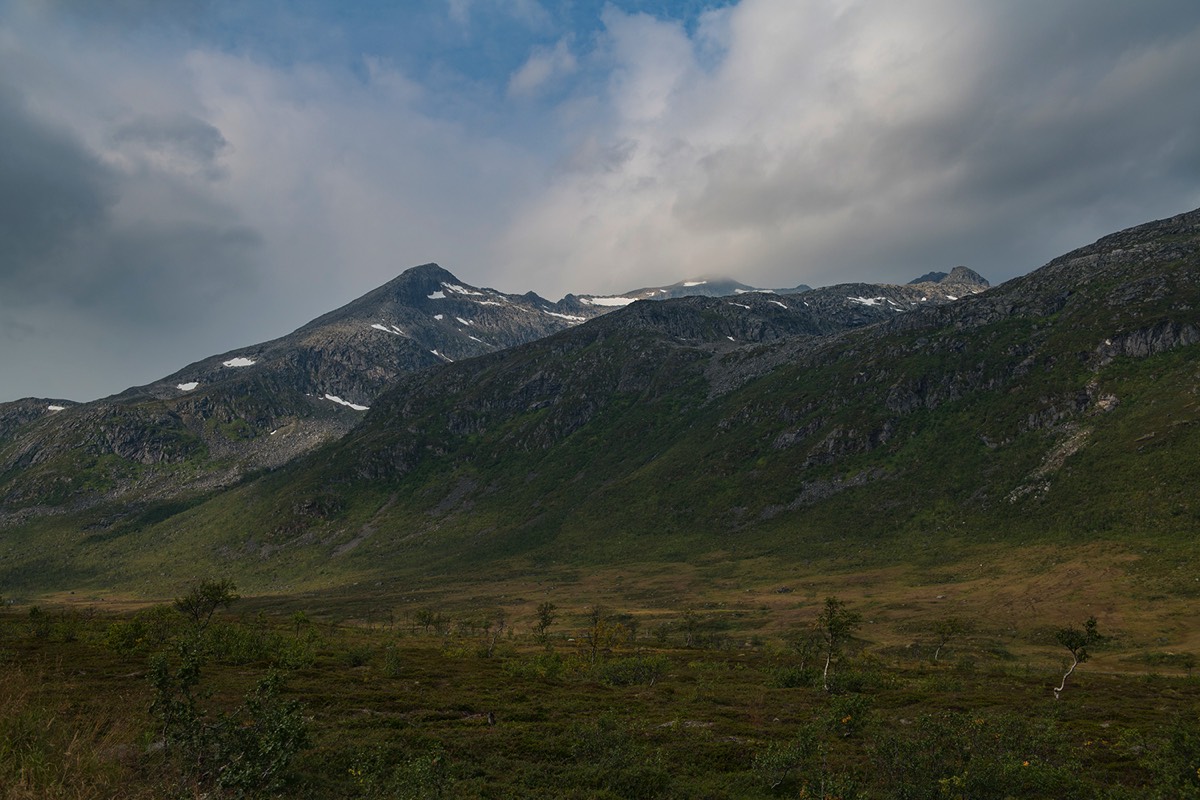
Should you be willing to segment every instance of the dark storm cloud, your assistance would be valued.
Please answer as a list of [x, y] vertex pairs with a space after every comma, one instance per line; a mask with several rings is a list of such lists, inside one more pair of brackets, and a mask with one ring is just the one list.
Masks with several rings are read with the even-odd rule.
[[101, 226], [115, 197], [112, 173], [69, 135], [37, 120], [29, 114], [22, 99], [15, 91], [0, 84], [0, 201], [0, 283], [9, 293], [30, 288], [44, 278], [35, 267], [83, 233]]
[[217, 128], [206, 122], [189, 115], [179, 114], [169, 116], [139, 117], [118, 127], [110, 140], [116, 148], [128, 147], [139, 151], [143, 155], [173, 162], [185, 170], [216, 178], [224, 174], [218, 163], [219, 156], [229, 148], [229, 143]]
[[[142, 118], [119, 127], [112, 139], [150, 165], [128, 174], [106, 164], [68, 133], [34, 116], [14, 89], [0, 86], [0, 193], [0, 307], [15, 308], [28, 303], [64, 304], [78, 312], [125, 326], [174, 319], [181, 304], [210, 300], [256, 282], [253, 260], [261, 238], [227, 210], [191, 195], [175, 167], [195, 168], [211, 178], [218, 168], [216, 158], [227, 145], [219, 130], [199, 120], [185, 117]], [[5, 335], [30, 335], [29, 323], [5, 325]]]

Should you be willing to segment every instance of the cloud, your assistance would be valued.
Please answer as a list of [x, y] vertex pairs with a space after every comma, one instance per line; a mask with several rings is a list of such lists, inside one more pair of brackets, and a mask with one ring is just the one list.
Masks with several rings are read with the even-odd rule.
[[78, 234], [102, 223], [112, 201], [109, 170], [66, 133], [55, 129], [32, 116], [16, 89], [0, 84], [0, 126], [5, 144], [0, 150], [0, 281], [11, 287], [16, 282], [27, 284], [37, 280], [34, 263], [49, 256]]
[[477, 11], [483, 11], [485, 16], [500, 15], [513, 20], [533, 30], [542, 30], [552, 26], [552, 17], [538, 0], [446, 0], [447, 14], [452, 21], [464, 27], [471, 23], [473, 14]]
[[[964, 262], [994, 280], [1009, 277], [1112, 230], [1200, 205], [1200, 110], [1193, 84], [1200, 71], [1200, 9], [1190, 0], [1135, 5], [941, 0], [749, 0], [687, 15], [701, 4], [612, 3], [561, 7], [528, 1], [429, 0], [382, 35], [336, 4], [287, 9], [129, 0], [111, 4], [0, 1], [0, 336], [13, 346], [0, 346], [0, 382], [11, 397], [17, 386], [70, 385], [51, 365], [74, 364], [80, 398], [154, 379], [190, 360], [279, 335], [373, 288], [413, 264], [437, 260], [470, 282], [516, 292], [620, 291], [701, 274], [725, 273], [759, 285], [907, 279]], [[677, 19], [621, 9], [671, 7]]]
[[523, 65], [512, 74], [508, 83], [508, 93], [510, 97], [529, 97], [539, 92], [556, 79], [569, 75], [577, 69], [577, 62], [566, 39], [560, 39], [553, 48], [536, 47]]
[[[232, 219], [230, 212], [193, 195], [186, 187], [175, 184], [162, 170], [121, 170], [67, 131], [32, 114], [14, 88], [0, 86], [0, 133], [7, 144], [0, 156], [0, 285], [5, 305], [12, 306], [53, 297], [102, 318], [157, 318], [177, 296], [210, 297], [242, 282], [249, 270], [247, 256], [257, 241], [256, 233]], [[220, 133], [193, 120], [182, 125], [176, 120], [165, 126], [144, 121], [120, 127], [113, 138], [128, 148], [139, 145], [152, 154], [168, 153], [195, 162], [198, 157], [210, 167]]]
[[1200, 13], [1181, 4], [1091, 14], [1087, 3], [1052, 7], [920, 0], [912, 3], [748, 0], [704, 18], [691, 35], [683, 24], [610, 8], [604, 13], [606, 54], [611, 60], [601, 111], [589, 118], [572, 155], [520, 217], [506, 243], [512, 259], [527, 264], [571, 264], [575, 275], [603, 275], [608, 290], [700, 273], [728, 272], [764, 284], [824, 283], [871, 278], [896, 280], [966, 261], [997, 278], [1010, 277], [1108, 230], [1181, 210], [1196, 195], [1200, 106], [1189, 86], [1200, 73]]
[[474, 0], [447, 0], [447, 8], [448, 14], [453, 21], [461, 25], [466, 25], [470, 19], [470, 10]]
[[201, 175], [210, 179], [218, 179], [226, 172], [217, 161], [230, 145], [217, 128], [188, 114], [158, 116], [140, 116], [117, 127], [111, 137], [111, 145], [115, 151], [126, 157], [126, 168], [133, 168], [137, 162], [142, 162], [150, 169], [189, 175]]

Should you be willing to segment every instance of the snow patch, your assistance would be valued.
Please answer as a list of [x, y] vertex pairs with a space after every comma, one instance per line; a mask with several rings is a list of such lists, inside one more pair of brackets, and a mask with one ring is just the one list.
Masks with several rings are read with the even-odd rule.
[[730, 341], [735, 341], [734, 337], [730, 336], [725, 337]]
[[385, 325], [376, 323], [371, 325], [371, 328], [396, 335], [405, 336], [404, 332], [396, 325], [386, 326]]
[[473, 291], [459, 285], [442, 282], [441, 285], [447, 290], [459, 294], [470, 296], [485, 296], [482, 292]]
[[429, 351], [434, 355], [445, 360], [450, 363], [453, 363], [453, 359], [452, 359], [445, 355], [440, 353], [437, 349]]
[[752, 306], [732, 302], [728, 302], [729, 305], [736, 306], [745, 309], [750, 310]]
[[440, 320], [444, 319], [444, 315], [442, 314], [437, 314], [432, 317], [436, 320]]
[[953, 301], [960, 299], [956, 296], [950, 295], [947, 294], [946, 296], [948, 300]]
[[474, 301], [481, 305], [485, 305], [502, 306], [507, 303], [490, 300], [485, 300], [481, 301]]
[[555, 317], [567, 320], [573, 322], [582, 322], [587, 321], [585, 317], [574, 316], [570, 315], [557, 313], [542, 309], [543, 313]]
[[444, 292], [439, 290], [427, 295], [428, 299], [434, 300], [437, 299], [445, 299], [446, 296]]
[[252, 359], [244, 357], [237, 357], [223, 362], [223, 366], [232, 368], [241, 367], [247, 367], [255, 364], [257, 362]]
[[369, 410], [369, 407], [356, 404], [345, 400], [337, 396], [326, 393], [323, 397], [326, 399], [336, 403], [350, 408], [357, 411], [364, 411]]
[[473, 324], [473, 321], [466, 320], [460, 317], [456, 317], [456, 320], [461, 324], [465, 326], [469, 326]]
[[65, 410], [65, 406], [51, 404], [47, 406], [47, 410], [53, 412], [59, 412]]
[[853, 296], [847, 298], [848, 300], [868, 306], [875, 306], [880, 304], [886, 298], [880, 297], [873, 298], [859, 297], [851, 297]]
[[700, 280], [698, 281], [686, 281], [681, 284], [685, 287], [691, 287], [708, 284], [706, 280]]
[[638, 298], [620, 297], [602, 297], [580, 298], [581, 303], [609, 307], [622, 307], [635, 302]]
[[199, 382], [195, 381], [189, 382], [176, 384], [177, 389], [187, 392], [192, 391], [199, 386]]
[[787, 309], [789, 308], [783, 303], [779, 301], [775, 300], [769, 300], [768, 302], [775, 304], [782, 308]]

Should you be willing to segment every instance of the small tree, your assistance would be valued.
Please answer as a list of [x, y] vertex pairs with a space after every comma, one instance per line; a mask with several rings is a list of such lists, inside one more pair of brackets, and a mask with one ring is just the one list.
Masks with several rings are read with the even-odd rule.
[[846, 604], [834, 597], [827, 597], [824, 607], [818, 616], [817, 626], [824, 640], [826, 656], [823, 674], [823, 689], [829, 692], [828, 672], [833, 658], [840, 653], [842, 645], [861, 624], [861, 614], [846, 609]]
[[537, 621], [534, 627], [534, 631], [537, 638], [540, 642], [545, 643], [548, 638], [548, 630], [555, 620], [556, 616], [557, 605], [547, 601], [539, 604], [536, 611]]
[[956, 617], [946, 617], [934, 622], [933, 632], [937, 642], [933, 660], [937, 664], [940, 656], [940, 652], [950, 641], [958, 638], [970, 632], [971, 628], [968, 622]]
[[427, 607], [418, 610], [415, 615], [415, 621], [416, 625], [420, 626], [424, 629], [425, 633], [429, 633], [430, 629], [435, 626], [437, 615], [433, 609]]
[[484, 624], [485, 650], [486, 657], [491, 658], [494, 654], [496, 645], [507, 626], [507, 612], [502, 608], [497, 610], [495, 616], [486, 620]]
[[218, 608], [227, 608], [241, 597], [236, 592], [236, 586], [230, 581], [226, 579], [221, 581], [207, 580], [199, 582], [185, 595], [174, 600], [174, 607], [189, 620], [198, 632], [205, 629]]
[[1064, 674], [1059, 686], [1053, 689], [1055, 700], [1059, 699], [1069, 677], [1080, 663], [1087, 661], [1090, 657], [1089, 648], [1101, 645], [1110, 638], [1098, 633], [1096, 617], [1092, 616], [1086, 621], [1082, 630], [1073, 626], [1060, 629], [1055, 635], [1056, 641], [1071, 652], [1072, 663]]
[[612, 622], [606, 608], [594, 604], [588, 611], [589, 626], [583, 635], [583, 643], [590, 664], [594, 664], [600, 654], [617, 646], [627, 638], [627, 631], [621, 624]]
[[688, 607], [684, 611], [680, 619], [680, 628], [683, 632], [684, 636], [684, 646], [690, 648], [694, 646], [697, 632], [699, 631], [701, 625], [701, 621], [700, 617], [693, 607]]

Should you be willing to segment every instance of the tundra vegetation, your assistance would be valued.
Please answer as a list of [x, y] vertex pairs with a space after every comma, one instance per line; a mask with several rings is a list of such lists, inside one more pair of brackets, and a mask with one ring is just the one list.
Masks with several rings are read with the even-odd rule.
[[[873, 640], [875, 607], [837, 597], [797, 599], [782, 625], [713, 602], [625, 612], [571, 598], [443, 608], [414, 604], [335, 617], [330, 610], [285, 608], [262, 598], [238, 598], [231, 583], [197, 583], [175, 603], [119, 613], [71, 607], [9, 605], [0, 612], [0, 798], [160, 797], [501, 798], [1006, 798], [1200, 798], [1200, 682], [1186, 657], [1133, 660], [1119, 630], [1103, 636], [1096, 618], [1018, 644], [987, 625], [961, 617], [912, 621], [895, 629], [911, 639]], [[1071, 692], [1062, 692], [1061, 652], [1068, 649], [1077, 667], [1103, 641], [1102, 661], [1071, 673]]]

